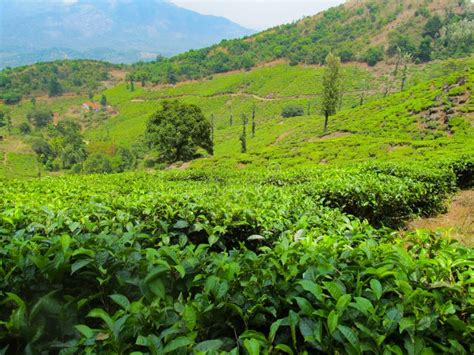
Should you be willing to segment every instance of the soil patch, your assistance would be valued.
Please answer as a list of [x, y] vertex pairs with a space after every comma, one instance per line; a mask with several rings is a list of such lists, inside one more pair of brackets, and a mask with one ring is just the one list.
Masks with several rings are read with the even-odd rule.
[[408, 230], [423, 229], [434, 231], [439, 231], [445, 233], [449, 233], [451, 237], [456, 239], [467, 246], [474, 246], [474, 190], [464, 190], [454, 197], [450, 204], [448, 212], [445, 214], [430, 218], [419, 218], [409, 223]]

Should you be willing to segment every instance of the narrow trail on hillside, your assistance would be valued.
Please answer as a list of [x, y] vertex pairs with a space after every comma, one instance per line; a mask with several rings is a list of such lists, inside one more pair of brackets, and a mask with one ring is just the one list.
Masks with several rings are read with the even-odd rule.
[[[237, 92], [222, 92], [205, 95], [192, 93], [169, 95], [165, 95], [152, 98], [144, 98], [139, 96], [131, 99], [131, 102], [141, 102], [183, 98], [188, 97], [192, 97], [206, 99], [220, 97], [237, 97], [252, 98], [259, 101], [267, 102], [288, 100], [301, 99], [315, 99], [321, 97], [321, 93], [292, 95], [282, 96], [270, 93], [265, 96], [259, 96], [259, 95], [242, 91]], [[366, 97], [371, 97], [380, 92], [376, 90], [368, 90], [364, 92]], [[353, 96], [359, 96], [362, 91], [347, 91], [344, 95]]]
[[[303, 94], [299, 95], [279, 96], [274, 96], [274, 94], [270, 94], [264, 97], [254, 94], [242, 92], [236, 93], [216, 93], [208, 95], [190, 94], [191, 93], [186, 94], [166, 95], [153, 98], [147, 98], [137, 97], [130, 100], [133, 102], [141, 102], [162, 100], [183, 98], [186, 97], [193, 97], [207, 99], [205, 98], [227, 97], [225, 96], [234, 97], [241, 97], [252, 98], [259, 101], [269, 102], [274, 101], [288, 100], [295, 99], [313, 99], [317, 98], [321, 96], [320, 94]], [[359, 94], [359, 92], [352, 92], [349, 94]]]
[[448, 208], [448, 212], [444, 214], [429, 218], [419, 218], [412, 221], [408, 224], [408, 230], [424, 229], [432, 231], [450, 232], [451, 236], [467, 246], [474, 246], [474, 189], [469, 190], [464, 190], [457, 194], [452, 200]]

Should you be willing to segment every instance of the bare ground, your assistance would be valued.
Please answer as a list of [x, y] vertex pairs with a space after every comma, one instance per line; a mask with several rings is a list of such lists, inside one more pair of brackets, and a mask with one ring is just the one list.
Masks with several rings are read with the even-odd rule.
[[421, 218], [411, 221], [408, 225], [408, 230], [423, 229], [434, 231], [439, 231], [443, 233], [449, 233], [452, 238], [456, 239], [465, 245], [472, 247], [474, 246], [474, 190], [464, 190], [454, 197], [451, 202], [447, 213], [445, 214], [430, 218]]

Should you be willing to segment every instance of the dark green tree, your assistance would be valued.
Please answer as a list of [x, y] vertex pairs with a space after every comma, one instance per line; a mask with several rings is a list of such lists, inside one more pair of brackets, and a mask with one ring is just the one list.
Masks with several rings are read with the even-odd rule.
[[59, 96], [62, 94], [62, 87], [57, 78], [53, 77], [54, 78], [51, 78], [48, 84], [48, 94], [50, 97]]
[[241, 153], [246, 153], [247, 151], [246, 129], [246, 126], [248, 122], [248, 119], [246, 115], [244, 114], [242, 114], [242, 133], [240, 137], [241, 145]]
[[430, 61], [431, 59], [432, 48], [431, 45], [431, 39], [427, 37], [425, 37], [420, 44], [417, 55], [417, 57], [420, 61], [425, 62]]
[[195, 157], [198, 147], [204, 148], [209, 154], [213, 154], [213, 143], [211, 139], [211, 126], [199, 107], [195, 105], [186, 104], [176, 101], [166, 101], [162, 103], [162, 107], [154, 113], [148, 122], [146, 132], [146, 141], [151, 148], [157, 150], [162, 160], [168, 163], [172, 163], [178, 161], [187, 161]]
[[18, 127], [21, 134], [25, 135], [31, 133], [31, 128], [29, 124], [25, 122], [22, 122]]
[[424, 28], [423, 35], [426, 36], [430, 36], [431, 38], [435, 38], [439, 37], [441, 28], [443, 27], [443, 23], [441, 19], [438, 15], [435, 15], [428, 19], [428, 20]]
[[367, 51], [364, 56], [364, 60], [368, 63], [369, 66], [375, 66], [378, 62], [382, 60], [384, 56], [383, 48], [377, 47], [372, 47], [367, 50]]
[[251, 130], [252, 138], [256, 137], [255, 136], [256, 128], [256, 120], [255, 122], [256, 116], [256, 107], [257, 106], [253, 105], [252, 112]]
[[102, 95], [100, 102], [100, 103], [102, 107], [106, 107], [107, 105], [107, 97], [104, 95]]
[[33, 107], [34, 106], [36, 105], [36, 99], [33, 95], [30, 100], [30, 101]]
[[411, 60], [411, 56], [407, 54], [407, 55], [404, 56], [404, 65], [402, 73], [401, 84], [400, 91], [403, 91], [405, 86], [406, 81], [408, 76], [408, 64], [409, 64]]
[[230, 126], [233, 126], [233, 116], [232, 107], [230, 107], [230, 110], [229, 123]]
[[6, 116], [6, 120], [8, 133], [11, 133], [13, 127], [12, 122], [11, 116], [7, 114]]
[[51, 123], [53, 119], [53, 115], [52, 111], [49, 110], [44, 108], [38, 108], [31, 110], [27, 115], [27, 119], [37, 128], [41, 128], [46, 126], [50, 123]]
[[322, 105], [321, 109], [323, 114], [325, 118], [324, 123], [324, 132], [328, 131], [327, 130], [329, 116], [333, 115], [335, 114], [341, 100], [342, 95], [341, 82], [341, 66], [339, 58], [330, 53], [326, 59], [326, 67], [324, 72], [323, 81], [323, 86]]
[[3, 111], [0, 111], [0, 128], [6, 125], [5, 114]]

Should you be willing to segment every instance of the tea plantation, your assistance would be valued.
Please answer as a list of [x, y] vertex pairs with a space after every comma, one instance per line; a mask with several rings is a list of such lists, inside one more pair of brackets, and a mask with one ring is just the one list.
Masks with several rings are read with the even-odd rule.
[[472, 353], [474, 349], [473, 250], [438, 235], [425, 232], [399, 232], [392, 230], [414, 215], [428, 215], [445, 210], [444, 200], [455, 190], [473, 185], [474, 160], [466, 157], [413, 166], [405, 164], [369, 164], [340, 168], [248, 172], [200, 170], [45, 178], [35, 181], [3, 181], [1, 186], [0, 217], [0, 343], [4, 353], [60, 353], [207, 354], [358, 353], [393, 354]]
[[[119, 114], [85, 130], [89, 150], [106, 149], [116, 143], [132, 145], [142, 136], [147, 118], [162, 100], [171, 98], [200, 105], [208, 116], [215, 115], [215, 154], [174, 170], [126, 173], [114, 175], [69, 175], [25, 180], [37, 174], [36, 160], [17, 136], [2, 145], [23, 147], [23, 154], [5, 153], [0, 183], [0, 354], [80, 353], [127, 354], [282, 354], [286, 353], [463, 354], [474, 353], [474, 250], [438, 233], [405, 230], [405, 223], [416, 216], [425, 217], [445, 212], [448, 199], [460, 189], [473, 188], [474, 164], [472, 86], [474, 75], [471, 58], [449, 62], [436, 62], [413, 71], [406, 89], [383, 94], [385, 82], [361, 67], [344, 66], [347, 90], [339, 112], [330, 119], [329, 131], [324, 134], [318, 108], [321, 69], [279, 65], [171, 87], [127, 89], [124, 83], [103, 92]], [[256, 137], [249, 136], [247, 153], [239, 152], [240, 114], [249, 114], [255, 104], [257, 117]], [[306, 107], [310, 103], [310, 115], [287, 118], [279, 117], [284, 107], [291, 104]], [[50, 105], [61, 113], [82, 102], [81, 96], [51, 100]], [[23, 103], [11, 109], [14, 126], [22, 120], [31, 103]], [[372, 90], [361, 104], [361, 82], [370, 80]]]

